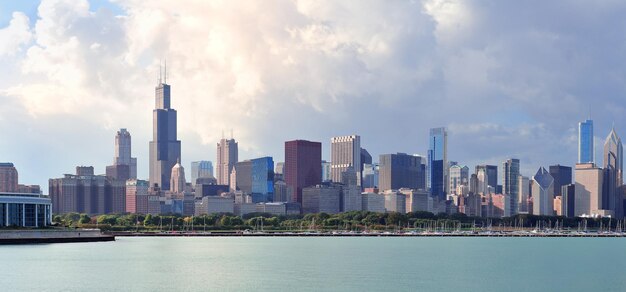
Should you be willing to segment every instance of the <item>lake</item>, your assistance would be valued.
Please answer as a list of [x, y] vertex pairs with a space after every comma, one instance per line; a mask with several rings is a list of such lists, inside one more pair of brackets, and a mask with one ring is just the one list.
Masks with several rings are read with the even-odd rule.
[[484, 238], [364, 237], [353, 238], [333, 237], [120, 237], [114, 242], [0, 246], [0, 291], [267, 291], [527, 291], [626, 291], [626, 238]]

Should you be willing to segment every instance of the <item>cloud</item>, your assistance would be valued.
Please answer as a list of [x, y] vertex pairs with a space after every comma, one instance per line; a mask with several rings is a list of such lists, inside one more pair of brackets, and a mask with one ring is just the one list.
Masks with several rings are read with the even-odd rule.
[[7, 27], [0, 29], [0, 57], [5, 56], [13, 56], [20, 50], [22, 45], [26, 44], [32, 40], [32, 34], [29, 25], [29, 18], [24, 13], [18, 12], [13, 12], [11, 21]]
[[[12, 72], [0, 80], [0, 99], [9, 106], [0, 109], [0, 119], [19, 121], [19, 125], [33, 130], [55, 154], [68, 159], [61, 166], [47, 160], [43, 173], [30, 175], [36, 167], [20, 147], [20, 140], [0, 143], [0, 154], [25, 164], [24, 177], [41, 182], [71, 170], [70, 165], [92, 164], [102, 171], [111, 160], [114, 130], [123, 127], [130, 129], [141, 176], [147, 177], [147, 143], [151, 138], [154, 89], [159, 67], [167, 58], [168, 80], [172, 87], [173, 106], [179, 111], [179, 135], [183, 143], [183, 162], [215, 158], [215, 142], [233, 129], [243, 159], [272, 154], [277, 162], [282, 159], [284, 140], [300, 138], [324, 142], [324, 153], [327, 158], [331, 135], [362, 134], [363, 145], [374, 155], [395, 152], [426, 153], [429, 127], [448, 126], [450, 130], [449, 159], [471, 165], [479, 163], [499, 164], [512, 155], [521, 159], [528, 176], [540, 165], [576, 162], [576, 123], [592, 113], [598, 135], [604, 137], [614, 120], [618, 129], [626, 122], [625, 93], [626, 41], [626, 3], [607, 1], [592, 7], [573, 1], [528, 4], [497, 1], [478, 2], [446, 0], [406, 1], [311, 1], [307, 0], [239, 1], [186, 1], [172, 5], [171, 1], [113, 1], [124, 12], [119, 16], [105, 8], [94, 10], [88, 1], [42, 0], [34, 26], [24, 14], [16, 11], [10, 24], [0, 31], [0, 64]], [[7, 123], [0, 123], [0, 130], [14, 132]], [[90, 141], [90, 150], [80, 146]]]

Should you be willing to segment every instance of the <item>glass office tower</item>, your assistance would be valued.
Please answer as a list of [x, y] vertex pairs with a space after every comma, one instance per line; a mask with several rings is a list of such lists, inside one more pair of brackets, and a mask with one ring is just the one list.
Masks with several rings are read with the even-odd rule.
[[593, 121], [591, 120], [587, 120], [579, 123], [579, 132], [578, 163], [594, 163], [594, 144]]
[[446, 128], [443, 127], [437, 128], [430, 129], [429, 147], [428, 156], [429, 163], [428, 166], [429, 170], [428, 187], [430, 188], [432, 196], [442, 200], [446, 200], [447, 162], [447, 132]]

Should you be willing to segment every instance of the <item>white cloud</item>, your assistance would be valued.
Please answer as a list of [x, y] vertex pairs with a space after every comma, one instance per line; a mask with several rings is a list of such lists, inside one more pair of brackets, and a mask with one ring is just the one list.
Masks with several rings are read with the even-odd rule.
[[11, 21], [7, 27], [0, 29], [0, 57], [5, 56], [13, 56], [20, 51], [22, 45], [26, 44], [32, 40], [32, 34], [29, 25], [29, 19], [23, 12], [13, 12]]
[[[465, 163], [497, 163], [504, 158], [517, 155], [531, 167], [559, 162], [566, 164], [574, 162], [576, 154], [571, 139], [576, 122], [586, 117], [591, 99], [596, 115], [597, 134], [604, 136], [604, 126], [614, 120], [621, 126], [626, 120], [623, 97], [626, 86], [624, 77], [626, 36], [625, 5], [617, 2], [590, 7], [572, 2], [558, 4], [542, 2], [542, 7], [499, 1], [474, 2], [447, 0], [409, 1], [313, 1], [298, 0], [252, 1], [186, 1], [173, 5], [171, 1], [115, 1], [126, 14], [117, 16], [103, 9], [94, 12], [87, 1], [42, 0], [35, 25], [30, 28], [27, 16], [15, 12], [10, 25], [0, 31], [2, 41], [7, 33], [20, 37], [0, 43], [0, 55], [11, 55], [11, 80], [0, 83], [0, 97], [12, 106], [1, 109], [3, 120], [18, 120], [23, 125], [72, 142], [94, 138], [93, 148], [108, 154], [100, 157], [80, 148], [70, 164], [92, 163], [100, 170], [111, 160], [114, 129], [127, 126], [133, 135], [135, 153], [140, 159], [140, 175], [147, 176], [147, 142], [151, 138], [153, 95], [159, 63], [166, 58], [174, 105], [179, 113], [179, 135], [183, 143], [183, 160], [214, 159], [215, 143], [224, 131], [234, 130], [244, 159], [268, 154], [282, 160], [283, 140], [300, 138], [323, 141], [326, 153], [330, 136], [354, 133], [361, 134], [364, 145], [374, 155], [391, 152], [426, 153], [428, 128], [440, 125], [451, 127], [450, 159]], [[18, 142], [1, 144], [0, 153], [7, 157], [20, 150]], [[48, 178], [70, 170], [51, 167], [55, 172], [41, 174]], [[562, 15], [562, 6], [568, 6], [568, 15]]]

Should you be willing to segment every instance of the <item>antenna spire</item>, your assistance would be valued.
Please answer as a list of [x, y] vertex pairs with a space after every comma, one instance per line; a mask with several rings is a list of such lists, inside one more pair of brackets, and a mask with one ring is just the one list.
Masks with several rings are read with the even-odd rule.
[[167, 84], [167, 59], [165, 59], [164, 72], [164, 83]]
[[160, 59], [159, 67], [159, 71], [158, 84], [160, 85], [162, 82], [162, 62]]
[[231, 140], [232, 140], [234, 135], [233, 134], [233, 130], [231, 127]]

